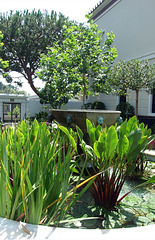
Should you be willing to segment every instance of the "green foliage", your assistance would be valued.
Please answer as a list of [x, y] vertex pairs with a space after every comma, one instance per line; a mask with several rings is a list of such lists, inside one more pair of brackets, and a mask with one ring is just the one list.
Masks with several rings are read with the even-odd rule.
[[[4, 74], [2, 69], [4, 69], [8, 67], [8, 61], [4, 61], [0, 56], [0, 73]], [[4, 44], [2, 41], [3, 37], [1, 30], [0, 33], [0, 49], [1, 51]]]
[[62, 105], [67, 103], [69, 99], [75, 97], [76, 94], [78, 89], [76, 81], [76, 75], [74, 72], [74, 68], [71, 67], [71, 65], [70, 52], [67, 52], [63, 51], [63, 46], [65, 45], [61, 46], [55, 44], [55, 47], [49, 49], [47, 55], [43, 54], [41, 56], [41, 65], [42, 69], [43, 70], [38, 73], [39, 78], [46, 82], [46, 84], [45, 88], [41, 91], [40, 95], [42, 104], [43, 103], [49, 103], [51, 104], [53, 108], [59, 107], [60, 109], [61, 105]]
[[136, 159], [140, 152], [144, 149], [148, 142], [148, 138], [151, 133], [150, 128], [148, 131], [144, 124], [139, 124], [135, 116], [127, 120], [122, 123], [118, 128], [116, 124], [116, 126], [112, 126], [108, 128], [103, 128], [100, 126], [95, 127], [88, 119], [87, 122], [87, 129], [90, 139], [90, 145], [88, 145], [84, 142], [82, 133], [78, 127], [77, 128], [78, 133], [82, 148], [87, 156], [95, 174], [104, 170], [95, 180], [91, 188], [92, 195], [94, 198], [96, 204], [104, 207], [109, 210], [113, 210], [119, 202], [118, 197], [127, 176], [133, 172], [136, 166]]
[[114, 94], [120, 95], [124, 95], [128, 94], [128, 90], [131, 90], [136, 91], [136, 116], [138, 116], [138, 96], [139, 90], [143, 88], [150, 92], [152, 91], [153, 84], [155, 81], [155, 65], [149, 65], [149, 64], [148, 60], [142, 61], [140, 61], [136, 59], [128, 61], [119, 61], [119, 63], [113, 66], [111, 70], [108, 75], [108, 79], [107, 84], [109, 88], [109, 91], [113, 93]]
[[13, 110], [13, 115], [20, 115], [20, 109], [17, 105]]
[[37, 115], [36, 113], [35, 119], [36, 117], [37, 121], [42, 122], [43, 121], [47, 121], [48, 119], [48, 113], [44, 111], [40, 111]]
[[[48, 100], [52, 105], [54, 107], [60, 106], [66, 103], [71, 98], [75, 98], [78, 94], [82, 92], [83, 98], [83, 105], [84, 107], [85, 96], [90, 94], [90, 87], [92, 87], [93, 91], [96, 92], [100, 91], [101, 86], [104, 82], [105, 76], [109, 69], [110, 64], [112, 64], [116, 56], [116, 49], [112, 46], [114, 38], [114, 33], [107, 34], [107, 38], [103, 47], [101, 43], [102, 41], [102, 36], [101, 31], [98, 30], [98, 27], [91, 22], [89, 26], [82, 24], [76, 24], [74, 23], [69, 27], [65, 25], [63, 29], [64, 33], [63, 35], [64, 39], [63, 43], [60, 48], [59, 44], [55, 44], [52, 48], [48, 48], [48, 53], [41, 56], [41, 69], [38, 74], [39, 78], [46, 82], [45, 91], [48, 97], [41, 96], [47, 101]], [[92, 78], [92, 83], [89, 87], [89, 79]]]
[[124, 120], [130, 118], [128, 117], [133, 117], [135, 113], [134, 108], [130, 103], [126, 102], [122, 102], [116, 106], [116, 110], [122, 111], [121, 112], [121, 116], [123, 119]]
[[[47, 51], [46, 46], [52, 46], [54, 41], [58, 41], [58, 43], [62, 43], [62, 27], [64, 24], [68, 25], [68, 20], [61, 14], [57, 15], [53, 10], [50, 15], [46, 10], [43, 14], [40, 10], [38, 12], [34, 10], [30, 12], [26, 10], [24, 11], [16, 11], [14, 14], [12, 10], [8, 15], [0, 14], [0, 28], [3, 33], [3, 37], [4, 43], [3, 51], [0, 52], [0, 56], [5, 60], [9, 61], [9, 67], [4, 70], [8, 73], [12, 71], [18, 72], [20, 74], [26, 79], [35, 93], [39, 94], [34, 84], [35, 81], [37, 86], [36, 72], [38, 68], [40, 57], [40, 53], [46, 53]], [[5, 79], [9, 82], [12, 82], [12, 78], [7, 74]]]
[[91, 105], [91, 109], [94, 109], [105, 110], [105, 104], [102, 102], [96, 101]]
[[16, 94], [22, 94], [26, 95], [27, 94], [23, 91], [19, 91], [17, 87], [15, 87], [10, 84], [6, 85], [2, 84], [2, 82], [0, 82], [0, 93]]
[[0, 133], [0, 199], [0, 216], [16, 220], [21, 220], [34, 224], [38, 224], [43, 222], [47, 224], [57, 224], [64, 218], [71, 207], [92, 182], [91, 179], [89, 182], [80, 194], [76, 194], [83, 171], [77, 176], [77, 180], [72, 188], [73, 178], [73, 173], [78, 170], [74, 167], [78, 165], [74, 157], [77, 150], [76, 147], [76, 134], [72, 132], [72, 134], [65, 128], [59, 127], [50, 133], [45, 123], [39, 123], [35, 119], [31, 126], [26, 122], [22, 121], [14, 130], [9, 127], [2, 133]]

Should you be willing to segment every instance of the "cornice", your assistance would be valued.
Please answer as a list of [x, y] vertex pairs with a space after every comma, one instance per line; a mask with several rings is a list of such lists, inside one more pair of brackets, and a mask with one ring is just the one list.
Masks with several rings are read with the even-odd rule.
[[92, 19], [95, 20], [97, 18], [106, 11], [115, 3], [119, 0], [103, 0], [99, 2], [93, 9], [90, 13], [91, 15], [92, 13]]

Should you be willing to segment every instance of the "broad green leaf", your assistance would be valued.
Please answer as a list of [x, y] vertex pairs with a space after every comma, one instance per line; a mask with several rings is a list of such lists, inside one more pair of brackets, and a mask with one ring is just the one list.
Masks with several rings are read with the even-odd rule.
[[141, 129], [137, 128], [137, 129], [131, 131], [129, 135], [127, 136], [129, 141], [129, 151], [133, 151], [137, 146], [141, 138], [142, 134], [141, 133]]
[[98, 140], [101, 134], [102, 129], [101, 125], [99, 125], [96, 127], [95, 134], [95, 139]]
[[87, 119], [86, 120], [87, 132], [88, 132], [90, 139], [92, 145], [93, 145], [96, 139], [95, 137], [95, 133], [96, 129], [92, 123]]
[[105, 152], [105, 144], [101, 142], [98, 141], [94, 143], [94, 151], [97, 157], [100, 159], [104, 158]]
[[127, 137], [126, 136], [125, 134], [123, 137], [124, 138], [119, 139], [117, 149], [117, 153], [119, 158], [122, 159], [125, 153], [126, 154], [128, 151], [129, 145], [129, 141]]
[[110, 126], [112, 127], [109, 127], [107, 134], [106, 142], [105, 145], [105, 149], [106, 157], [107, 159], [111, 159], [114, 154], [114, 152], [116, 149], [118, 142], [118, 138], [116, 130], [114, 126]]
[[134, 130], [138, 128], [138, 122], [136, 116], [135, 116], [131, 118], [127, 121], [126, 132], [127, 137], [133, 130]]

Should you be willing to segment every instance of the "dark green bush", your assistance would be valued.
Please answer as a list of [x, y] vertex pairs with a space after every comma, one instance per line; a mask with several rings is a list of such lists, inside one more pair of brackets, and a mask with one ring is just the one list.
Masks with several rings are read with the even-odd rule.
[[102, 102], [96, 101], [91, 105], [91, 109], [94, 109], [105, 110], [105, 104]]
[[85, 110], [86, 109], [90, 109], [92, 105], [92, 104], [93, 103], [89, 102], [85, 104], [84, 105]]
[[47, 121], [48, 119], [48, 113], [43, 111], [41, 111], [37, 114], [36, 114], [35, 118], [40, 122], [41, 121]]
[[116, 110], [121, 111], [121, 117], [124, 119], [122, 120], [128, 119], [133, 116], [135, 115], [135, 110], [134, 108], [130, 103], [126, 102], [121, 102], [121, 103], [117, 105]]

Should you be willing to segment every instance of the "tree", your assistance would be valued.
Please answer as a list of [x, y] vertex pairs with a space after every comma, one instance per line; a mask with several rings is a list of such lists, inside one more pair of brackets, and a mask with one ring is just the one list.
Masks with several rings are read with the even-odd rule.
[[26, 92], [22, 91], [19, 91], [17, 87], [10, 85], [12, 84], [5, 85], [1, 83], [3, 82], [0, 82], [0, 93], [15, 94], [22, 94], [26, 95]]
[[41, 70], [39, 71], [38, 72], [38, 77], [44, 81], [46, 82], [45, 88], [40, 92], [41, 103], [49, 103], [51, 104], [53, 108], [61, 107], [61, 105], [66, 104], [70, 98], [75, 97], [75, 96], [79, 90], [77, 82], [77, 77], [75, 73], [75, 69], [73, 67], [72, 69], [72, 64], [70, 56], [70, 53], [64, 49], [64, 44], [60, 47], [57, 43], [53, 48], [49, 48], [47, 54], [42, 54], [41, 57], [40, 66]]
[[[99, 87], [101, 83], [104, 84], [104, 79], [110, 65], [114, 60], [116, 56], [116, 48], [112, 46], [114, 38], [113, 33], [107, 34], [107, 39], [105, 42], [104, 46], [102, 46], [102, 35], [101, 31], [99, 31], [97, 26], [92, 23], [92, 21], [89, 21], [90, 25], [78, 24], [73, 23], [70, 27], [64, 26], [64, 38], [63, 43], [61, 47], [57, 44], [53, 47], [48, 50], [48, 54], [42, 54], [40, 70], [38, 76], [47, 83], [45, 87], [49, 94], [52, 98], [51, 104], [53, 105], [53, 98], [59, 102], [59, 105], [64, 104], [71, 98], [82, 92], [83, 96], [83, 105], [84, 107], [85, 96], [91, 93], [90, 88], [95, 92], [100, 91]], [[64, 98], [65, 95], [65, 100], [63, 103], [60, 99]]]
[[[4, 73], [3, 69], [7, 68], [9, 66], [8, 61], [4, 61], [0, 56], [0, 72], [3, 76], [4, 74]], [[4, 44], [2, 41], [3, 37], [3, 35], [1, 31], [0, 32], [0, 50], [1, 50]]]
[[[57, 15], [53, 10], [49, 16], [46, 10], [43, 14], [40, 10], [37, 13], [34, 9], [31, 13], [27, 10], [23, 11], [25, 12], [17, 11], [14, 13], [11, 11], [9, 15], [0, 15], [0, 29], [3, 33], [4, 49], [0, 52], [0, 56], [5, 60], [9, 60], [9, 67], [5, 71], [9, 73], [14, 71], [22, 75], [28, 82], [35, 93], [39, 96], [39, 93], [34, 83], [34, 79], [36, 82], [36, 71], [38, 68], [40, 57], [40, 53], [46, 53], [47, 51], [46, 46], [52, 46], [54, 41], [58, 41], [59, 45], [62, 40], [62, 26], [68, 23], [68, 19], [61, 14]], [[5, 75], [8, 82], [12, 82], [12, 79], [10, 75]], [[17, 84], [20, 84], [19, 80]]]
[[118, 64], [114, 65], [108, 75], [107, 85], [111, 87], [110, 91], [115, 94], [120, 95], [124, 95], [128, 94], [128, 90], [131, 90], [136, 91], [136, 115], [138, 118], [138, 99], [139, 91], [144, 88], [146, 91], [151, 92], [153, 88], [153, 85], [155, 81], [155, 65], [150, 65], [148, 61], [149, 60], [141, 61], [140, 61], [136, 59], [128, 61], [120, 61]]

